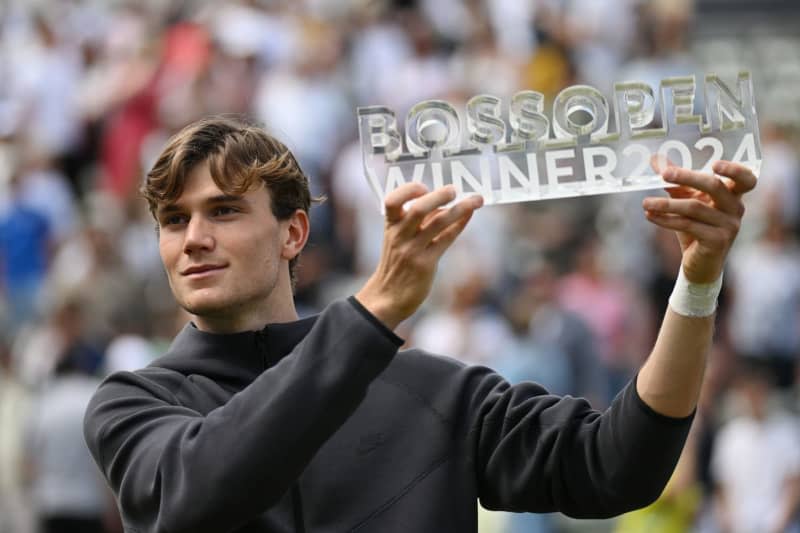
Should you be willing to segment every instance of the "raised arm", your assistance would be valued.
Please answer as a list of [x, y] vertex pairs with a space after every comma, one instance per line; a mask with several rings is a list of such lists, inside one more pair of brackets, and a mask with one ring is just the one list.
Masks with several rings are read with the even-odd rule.
[[[548, 396], [531, 383], [510, 387], [501, 381], [484, 380], [478, 389], [474, 427], [477, 471], [481, 485], [481, 501], [487, 508], [534, 511], [560, 511], [576, 517], [608, 517], [651, 503], [660, 493], [671, 474], [686, 438], [702, 381], [707, 353], [711, 344], [716, 297], [712, 294], [703, 310], [702, 300], [685, 302], [679, 291], [673, 297], [653, 351], [634, 382], [627, 386], [604, 414], [593, 411], [584, 400]], [[744, 210], [740, 197], [755, 185], [755, 176], [739, 164], [720, 162], [713, 167], [718, 176], [671, 168], [664, 178], [682, 186], [669, 189], [669, 198], [648, 198], [643, 203], [649, 221], [676, 231], [683, 251], [682, 268], [693, 295], [718, 282], [728, 250], [736, 236]], [[707, 316], [682, 316], [673, 307], [681, 312]]]
[[[747, 167], [736, 163], [720, 161], [713, 165], [714, 175], [673, 167], [664, 171], [664, 179], [680, 186], [668, 189], [669, 198], [646, 198], [643, 203], [647, 218], [659, 226], [676, 231], [682, 250], [682, 271], [692, 290], [705, 291], [720, 278], [727, 254], [738, 232], [744, 210], [741, 196], [755, 186], [756, 178]], [[674, 417], [686, 417], [695, 409], [712, 340], [714, 316], [686, 316], [674, 308], [672, 299], [667, 311], [654, 347], [638, 376], [637, 390], [642, 400], [658, 413]]]

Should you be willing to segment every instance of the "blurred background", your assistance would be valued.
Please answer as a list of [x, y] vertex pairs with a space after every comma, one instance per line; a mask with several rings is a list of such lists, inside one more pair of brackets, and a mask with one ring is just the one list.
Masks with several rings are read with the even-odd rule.
[[[0, 0], [0, 533], [121, 531], [113, 500], [84, 449], [81, 428], [83, 408], [100, 380], [112, 371], [142, 367], [163, 352], [188, 317], [175, 307], [158, 256], [154, 224], [136, 189], [169, 136], [191, 121], [213, 113], [240, 113], [259, 121], [290, 146], [312, 181], [313, 192], [329, 199], [312, 211], [312, 239], [301, 260], [296, 299], [304, 316], [356, 291], [377, 263], [383, 229], [378, 207], [364, 177], [356, 128], [356, 106], [384, 104], [403, 116], [411, 105], [428, 98], [443, 98], [456, 104], [484, 91], [508, 100], [520, 88], [544, 92], [548, 102], [565, 86], [585, 82], [609, 94], [613, 82], [635, 78], [656, 86], [664, 76], [716, 72], [730, 83], [739, 68], [753, 73], [765, 160], [758, 188], [746, 198], [747, 216], [726, 270], [715, 340], [701, 401], [684, 455], [662, 498], [650, 508], [610, 521], [574, 521], [560, 515], [521, 515], [481, 512], [481, 532], [796, 532], [800, 484], [800, 445], [797, 359], [800, 354], [800, 90], [800, 3], [790, 0], [253, 0], [199, 1]], [[401, 327], [408, 344], [495, 368], [512, 381], [535, 379], [556, 393], [585, 396], [604, 409], [647, 356], [679, 267], [680, 253], [675, 237], [645, 222], [640, 205], [644, 192], [482, 208], [442, 263], [434, 290], [424, 307]]]

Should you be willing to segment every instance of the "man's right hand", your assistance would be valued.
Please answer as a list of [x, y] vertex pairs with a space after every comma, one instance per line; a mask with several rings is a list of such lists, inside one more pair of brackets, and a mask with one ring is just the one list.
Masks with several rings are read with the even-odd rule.
[[[439, 209], [453, 200], [457, 193], [452, 185], [429, 192], [425, 186], [419, 183], [411, 183], [400, 186], [385, 197], [385, 229], [381, 259], [375, 271], [365, 285], [355, 296], [362, 305], [391, 329], [415, 312], [428, 295], [439, 260], [443, 254], [465, 227], [475, 210], [483, 206], [483, 197], [471, 196], [446, 209]], [[415, 200], [405, 210], [404, 205], [411, 200]]]

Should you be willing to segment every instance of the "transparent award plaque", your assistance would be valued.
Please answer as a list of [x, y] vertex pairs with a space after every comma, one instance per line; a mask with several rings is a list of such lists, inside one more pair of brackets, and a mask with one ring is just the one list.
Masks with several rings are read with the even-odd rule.
[[[744, 163], [758, 175], [761, 162], [761, 148], [750, 73], [742, 71], [732, 88], [713, 73], [704, 77], [704, 113], [695, 113], [696, 82], [693, 76], [668, 78], [660, 82], [658, 98], [652, 87], [642, 82], [616, 82], [611, 105], [599, 90], [583, 84], [562, 89], [553, 102], [552, 120], [544, 114], [544, 95], [527, 89], [514, 95], [507, 107], [494, 95], [478, 95], [468, 100], [463, 114], [447, 101], [427, 100], [411, 107], [405, 121], [405, 135], [401, 134], [394, 111], [384, 106], [361, 107], [357, 109], [361, 147], [366, 176], [383, 210], [383, 197], [398, 186], [413, 181], [424, 183], [430, 189], [453, 183], [459, 197], [481, 194], [486, 205], [670, 187], [653, 168], [656, 160], [708, 173], [713, 162], [722, 159]], [[612, 117], [615, 131], [608, 131]], [[657, 104], [661, 121], [656, 120]]]

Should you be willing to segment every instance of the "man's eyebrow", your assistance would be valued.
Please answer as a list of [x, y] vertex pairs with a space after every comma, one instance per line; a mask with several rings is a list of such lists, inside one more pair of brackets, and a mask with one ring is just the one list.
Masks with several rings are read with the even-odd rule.
[[[233, 202], [246, 202], [245, 198], [241, 195], [225, 194], [208, 197], [204, 202], [206, 204], [232, 203]], [[157, 213], [160, 214], [171, 213], [180, 211], [184, 208], [178, 203], [170, 203], [157, 207]]]
[[175, 212], [180, 211], [181, 207], [175, 203], [165, 204], [157, 207], [156, 212], [157, 214], [161, 214]]
[[212, 204], [215, 203], [238, 202], [242, 202], [246, 199], [240, 195], [227, 194], [220, 195], [214, 196], [206, 200], [206, 203]]

